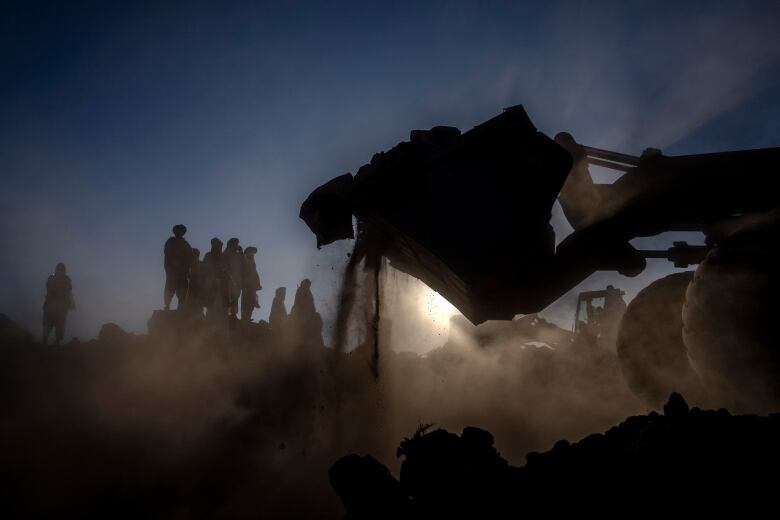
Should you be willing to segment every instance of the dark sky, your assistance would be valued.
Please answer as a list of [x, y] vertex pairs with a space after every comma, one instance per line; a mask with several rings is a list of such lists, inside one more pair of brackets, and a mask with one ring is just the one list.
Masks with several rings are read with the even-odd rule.
[[[673, 154], [780, 145], [780, 4], [776, 2], [292, 2], [195, 2], [170, 3], [5, 1], [0, 8], [0, 311], [38, 329], [45, 279], [58, 261], [65, 261], [73, 279], [79, 310], [71, 316], [71, 332], [84, 339], [94, 336], [103, 321], [141, 332], [152, 309], [162, 306], [162, 245], [174, 223], [186, 223], [190, 242], [205, 251], [212, 236], [241, 238], [242, 244], [259, 246], [258, 262], [263, 285], [261, 317], [266, 317], [273, 288], [286, 284], [289, 295], [300, 280], [309, 275], [326, 315], [346, 244], [318, 253], [312, 236], [297, 216], [300, 203], [316, 185], [367, 162], [373, 153], [406, 139], [410, 129], [445, 124], [468, 128], [515, 104], [524, 104], [536, 125], [550, 136], [564, 129], [586, 144], [637, 154], [651, 145]], [[617, 281], [631, 291], [669, 266], [655, 262], [641, 280]], [[584, 284], [603, 284], [602, 277]]]

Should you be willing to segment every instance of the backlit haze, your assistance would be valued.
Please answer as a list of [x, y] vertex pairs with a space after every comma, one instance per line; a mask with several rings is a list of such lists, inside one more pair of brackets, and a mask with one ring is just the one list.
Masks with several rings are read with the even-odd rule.
[[[46, 277], [60, 260], [68, 266], [78, 310], [69, 315], [68, 337], [93, 338], [103, 322], [114, 322], [130, 331], [143, 332], [153, 309], [162, 307], [163, 271], [162, 248], [173, 224], [186, 224], [188, 241], [205, 253], [212, 237], [239, 237], [243, 246], [256, 245], [261, 283], [259, 318], [266, 318], [275, 287], [288, 287], [288, 309], [299, 280], [311, 277], [316, 302], [327, 323], [332, 318], [340, 273], [352, 243], [344, 242], [316, 251], [315, 239], [298, 216], [299, 205], [313, 188], [338, 174], [355, 171], [375, 153], [408, 138], [409, 130], [448, 124], [466, 130], [514, 104], [523, 104], [537, 127], [550, 136], [566, 130], [584, 144], [634, 154], [653, 146], [671, 155], [780, 145], [780, 5], [776, 2], [522, 2], [371, 2], [187, 3], [44, 2], [3, 2], [0, 10], [0, 310], [38, 333]], [[417, 310], [431, 324], [421, 350], [440, 344], [454, 309], [439, 296], [420, 287]], [[654, 260], [638, 279], [596, 274], [576, 290], [596, 289], [612, 283], [632, 296], [652, 279], [673, 269], [666, 261]], [[571, 323], [575, 298], [569, 294], [543, 314], [566, 327]], [[559, 241], [570, 231], [557, 209], [553, 219]], [[641, 247], [670, 246], [672, 238], [642, 240]]]

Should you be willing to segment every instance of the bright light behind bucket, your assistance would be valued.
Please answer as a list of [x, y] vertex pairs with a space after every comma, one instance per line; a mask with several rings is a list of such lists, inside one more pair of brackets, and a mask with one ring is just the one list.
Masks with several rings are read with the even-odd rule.
[[393, 349], [399, 352], [411, 352], [422, 355], [445, 344], [449, 336], [451, 318], [460, 314], [458, 310], [443, 297], [416, 278], [395, 269], [390, 265], [387, 270], [383, 285], [383, 311], [381, 323]]
[[430, 289], [421, 283], [421, 289], [418, 297], [421, 311], [432, 323], [437, 328], [448, 328], [451, 317], [455, 315], [459, 312], [453, 305], [437, 292]]

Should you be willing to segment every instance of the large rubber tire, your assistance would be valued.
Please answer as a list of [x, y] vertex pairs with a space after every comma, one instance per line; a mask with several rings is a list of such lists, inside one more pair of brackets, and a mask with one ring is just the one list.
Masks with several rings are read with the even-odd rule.
[[770, 213], [757, 223], [721, 241], [708, 255], [700, 265], [688, 289], [683, 313], [684, 327], [683, 337], [690, 354], [691, 362], [718, 405], [739, 413], [751, 412], [758, 413], [780, 410], [780, 295], [780, 221], [775, 213]]
[[628, 306], [619, 328], [616, 345], [618, 357], [623, 375], [631, 391], [645, 404], [659, 410], [667, 400], [672, 392], [678, 392], [694, 403], [700, 399], [701, 387], [696, 374], [689, 363], [687, 352], [682, 336], [682, 308], [687, 287], [693, 276], [692, 270], [669, 275], [655, 281], [638, 293]]

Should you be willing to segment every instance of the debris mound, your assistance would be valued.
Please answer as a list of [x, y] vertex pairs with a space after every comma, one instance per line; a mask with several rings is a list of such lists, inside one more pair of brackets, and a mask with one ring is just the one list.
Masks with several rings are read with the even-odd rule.
[[[441, 429], [430, 430], [427, 426], [420, 427], [413, 437], [402, 442], [397, 455], [403, 458], [399, 480], [383, 477], [390, 472], [374, 461], [358, 464], [354, 454], [336, 462], [331, 471], [331, 482], [347, 511], [346, 518], [389, 518], [389, 513], [403, 511], [406, 518], [460, 517], [487, 518], [519, 517], [530, 511], [561, 512], [574, 510], [593, 513], [616, 512], [625, 504], [640, 504], [646, 509], [702, 510], [724, 506], [757, 507], [771, 500], [772, 471], [780, 462], [780, 416], [732, 415], [725, 409], [713, 410], [689, 409], [683, 397], [676, 393], [671, 395], [662, 415], [655, 412], [630, 418], [602, 434], [592, 434], [573, 444], [565, 440], [558, 441], [549, 452], [527, 454], [525, 467], [512, 467], [493, 446], [493, 435], [478, 428], [466, 427], [460, 436]], [[354, 501], [357, 489], [372, 501]]]

